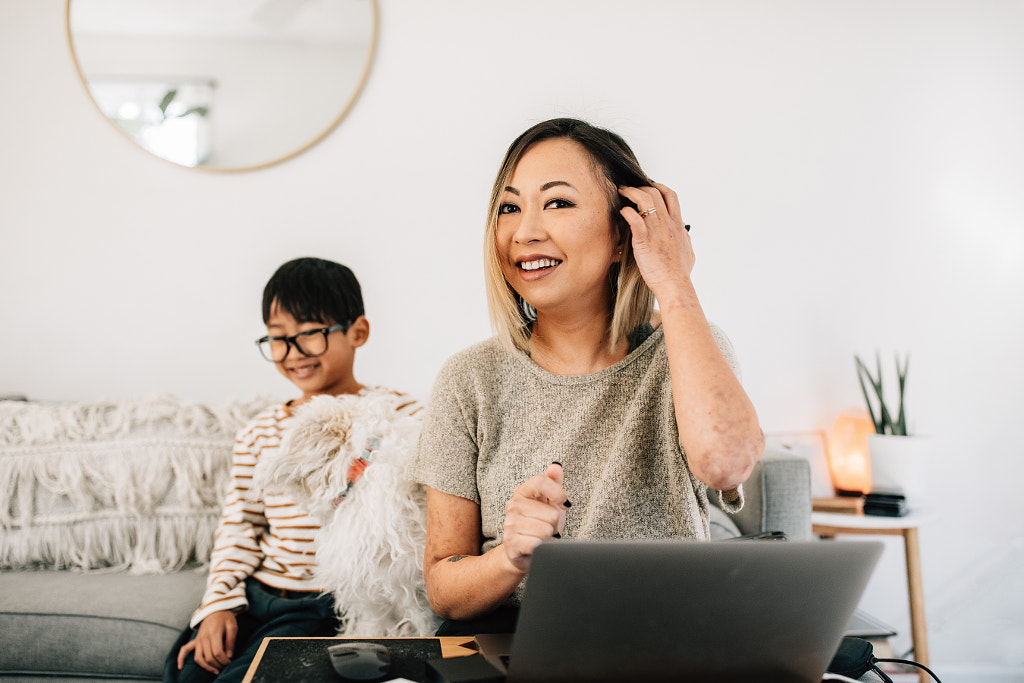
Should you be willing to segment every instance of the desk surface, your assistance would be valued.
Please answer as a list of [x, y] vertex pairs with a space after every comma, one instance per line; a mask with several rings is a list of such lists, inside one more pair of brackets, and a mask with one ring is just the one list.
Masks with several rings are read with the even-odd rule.
[[[317, 643], [323, 641], [324, 646], [345, 640], [396, 641], [429, 640], [425, 638], [390, 639], [376, 638], [360, 639], [354, 638], [266, 638], [263, 642], [242, 683], [251, 683], [255, 680], [259, 680], [258, 671], [262, 659], [271, 641], [296, 641], [300, 643]], [[437, 637], [428, 639], [438, 642], [443, 658], [466, 656], [476, 654], [474, 639], [470, 637]], [[341, 680], [328, 665], [329, 672], [324, 675], [311, 671], [303, 672], [303, 662], [295, 660], [295, 665], [289, 672], [288, 681], [327, 681], [331, 683], [337, 683]], [[879, 680], [869, 672], [857, 680], [875, 683]], [[892, 655], [883, 650], [876, 650], [876, 655]]]
[[[387, 642], [403, 643], [412, 648], [437, 643], [441, 657], [446, 658], [472, 655], [477, 653], [473, 637], [395, 638], [323, 638], [268, 638], [264, 639], [242, 683], [250, 683], [277, 678], [277, 674], [268, 678], [265, 674], [261, 676], [261, 664], [278, 667], [280, 662], [275, 666], [272, 660], [274, 655], [267, 652], [290, 644], [296, 652], [288, 654], [294, 658], [288, 668], [288, 679], [294, 681], [327, 681], [334, 683], [340, 680], [330, 665], [326, 650], [327, 646], [348, 640], [353, 641]], [[400, 653], [403, 648], [388, 646], [392, 652], [393, 662], [396, 653]], [[322, 657], [310, 653], [320, 653], [322, 649]]]

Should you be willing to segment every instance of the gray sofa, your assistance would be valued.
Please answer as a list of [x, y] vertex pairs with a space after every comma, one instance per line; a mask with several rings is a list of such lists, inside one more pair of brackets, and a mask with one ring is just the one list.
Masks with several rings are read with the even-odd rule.
[[[730, 515], [723, 512], [714, 504], [709, 508], [712, 540], [716, 540], [742, 535], [750, 535], [770, 531], [783, 531], [789, 540], [812, 540], [811, 510], [812, 504], [810, 462], [803, 457], [779, 450], [766, 452], [744, 485], [745, 502], [742, 511]], [[711, 495], [708, 499], [713, 503], [717, 503], [718, 495]]]
[[[181, 402], [169, 396], [145, 401], [49, 404], [0, 401], [0, 644], [0, 680], [37, 681], [148, 681], [161, 679], [164, 658], [202, 596], [206, 573], [203, 563], [211, 550], [235, 432], [269, 401], [260, 399], [215, 406]], [[712, 531], [714, 538], [779, 529], [795, 540], [810, 538], [810, 471], [806, 459], [770, 454], [761, 461], [745, 488], [747, 502], [743, 511], [731, 518], [712, 506]]]

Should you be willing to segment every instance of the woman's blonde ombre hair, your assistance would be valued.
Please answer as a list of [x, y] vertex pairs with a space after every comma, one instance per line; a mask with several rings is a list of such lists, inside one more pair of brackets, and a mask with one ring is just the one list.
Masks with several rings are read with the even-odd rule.
[[609, 212], [616, 240], [622, 251], [622, 259], [609, 270], [612, 295], [610, 303], [609, 346], [613, 350], [639, 325], [649, 322], [655, 298], [641, 275], [632, 253], [630, 227], [618, 210], [629, 202], [619, 196], [617, 189], [620, 185], [635, 187], [649, 186], [653, 183], [642, 170], [632, 150], [619, 135], [577, 119], [559, 118], [536, 124], [517, 138], [508, 149], [493, 186], [488, 209], [484, 243], [484, 262], [486, 291], [492, 324], [499, 339], [512, 348], [529, 351], [530, 325], [535, 318], [535, 310], [521, 298], [504, 277], [497, 250], [496, 229], [501, 199], [519, 161], [531, 146], [543, 140], [563, 138], [575, 141], [587, 151], [599, 176], [608, 179]]

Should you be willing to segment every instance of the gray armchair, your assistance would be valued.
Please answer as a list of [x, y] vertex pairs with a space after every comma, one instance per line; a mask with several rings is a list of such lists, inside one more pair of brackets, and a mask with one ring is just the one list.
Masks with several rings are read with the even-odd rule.
[[717, 506], [718, 494], [709, 495], [712, 540], [767, 531], [783, 531], [789, 540], [810, 540], [812, 536], [811, 517], [812, 498], [810, 463], [804, 458], [780, 451], [767, 451], [743, 486], [745, 501], [744, 507], [739, 513], [728, 515]]

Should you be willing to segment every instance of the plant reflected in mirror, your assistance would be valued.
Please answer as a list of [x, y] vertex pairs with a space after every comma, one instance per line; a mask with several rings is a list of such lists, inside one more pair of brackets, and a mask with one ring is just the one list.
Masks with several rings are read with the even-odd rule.
[[90, 94], [106, 116], [137, 144], [156, 155], [184, 166], [195, 166], [207, 163], [210, 152], [210, 129], [208, 117], [215, 87], [214, 82], [191, 82], [143, 81], [95, 78], [89, 85]]

